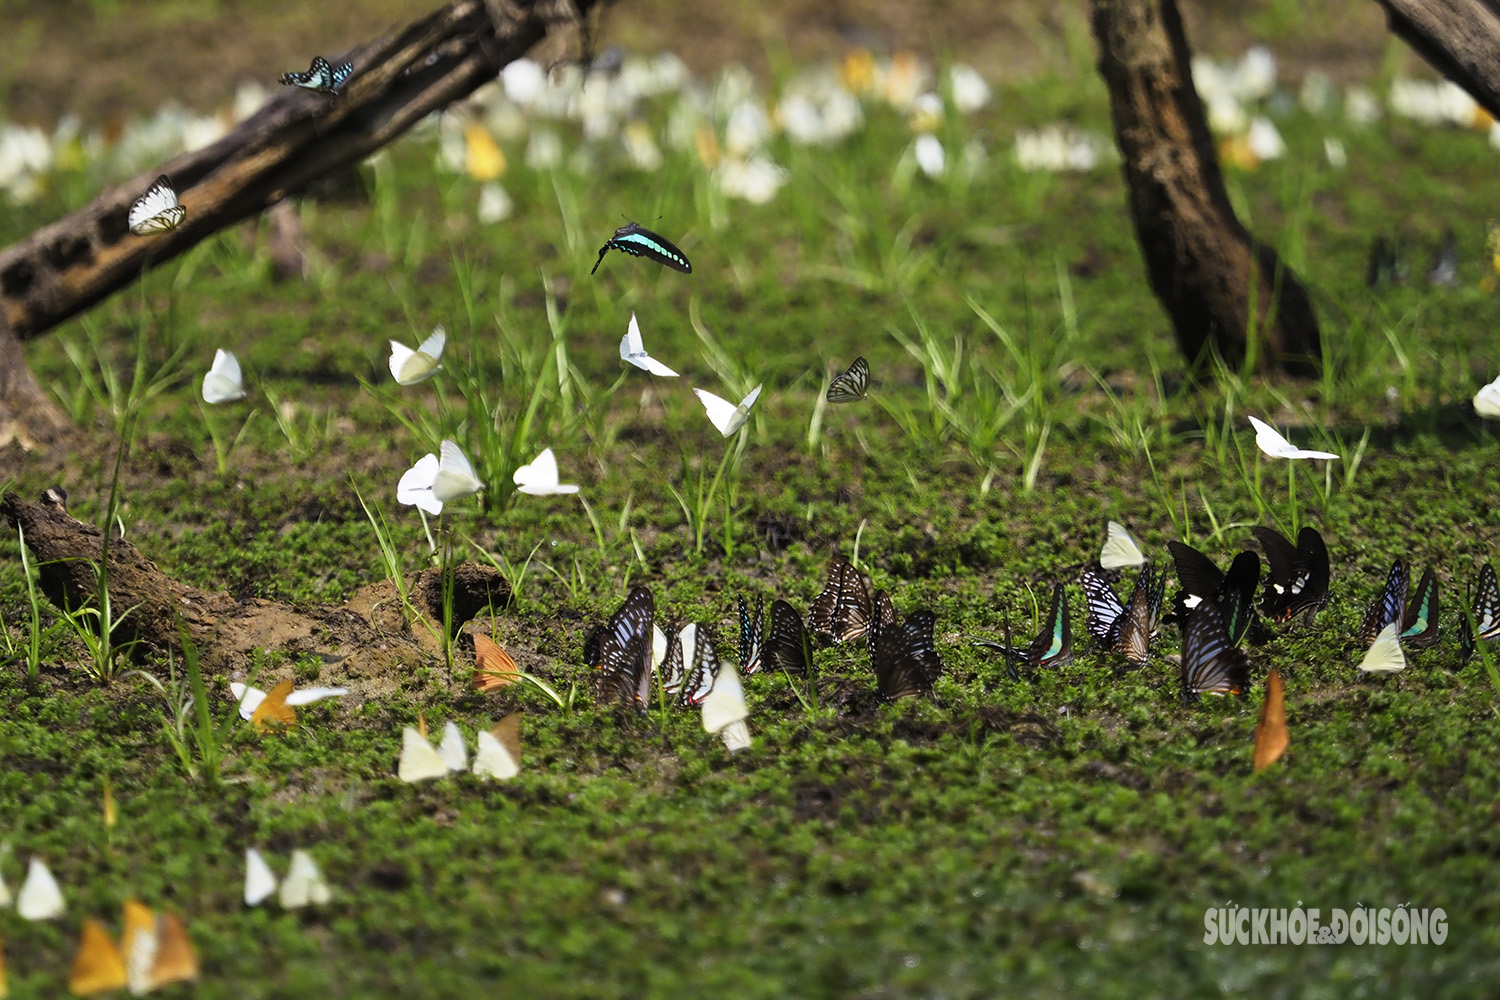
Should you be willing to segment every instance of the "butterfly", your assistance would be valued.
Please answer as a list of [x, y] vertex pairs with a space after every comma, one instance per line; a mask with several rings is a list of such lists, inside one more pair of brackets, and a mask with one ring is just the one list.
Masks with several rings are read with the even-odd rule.
[[1191, 698], [1204, 693], [1220, 695], [1242, 693], [1249, 684], [1249, 656], [1231, 642], [1224, 614], [1212, 599], [1203, 599], [1189, 615], [1182, 628], [1181, 674], [1185, 697]]
[[1271, 426], [1253, 416], [1247, 417], [1256, 430], [1256, 443], [1262, 452], [1272, 457], [1296, 460], [1305, 459], [1320, 459], [1333, 460], [1341, 457], [1335, 454], [1321, 451], [1298, 449]]
[[728, 437], [741, 428], [748, 419], [749, 413], [760, 393], [762, 385], [758, 383], [737, 406], [718, 396], [700, 388], [693, 389], [705, 409], [710, 420], [723, 437]]
[[719, 734], [729, 752], [734, 753], [750, 746], [750, 734], [745, 720], [748, 716], [748, 709], [745, 703], [743, 689], [738, 672], [731, 670], [722, 670], [701, 704], [702, 719], [705, 731]]
[[1138, 542], [1122, 524], [1112, 520], [1107, 522], [1107, 537], [1099, 558], [1099, 566], [1106, 570], [1140, 567], [1147, 561], [1145, 555]]
[[880, 630], [898, 624], [901, 619], [888, 594], [883, 591], [876, 591], [872, 596], [871, 602], [872, 610], [867, 638], [868, 649], [873, 657], [876, 639]]
[[202, 390], [203, 401], [213, 404], [241, 399], [246, 395], [240, 366], [233, 352], [217, 349], [210, 369], [204, 379]]
[[1400, 641], [1400, 621], [1392, 621], [1380, 630], [1359, 665], [1360, 671], [1383, 673], [1396, 672], [1406, 669], [1407, 663]]
[[506, 651], [490, 638], [476, 632], [473, 636], [475, 651], [475, 667], [472, 680], [476, 690], [482, 692], [494, 690], [508, 686], [520, 679], [519, 667]]
[[1440, 638], [1439, 617], [1439, 585], [1433, 569], [1429, 568], [1421, 578], [1416, 593], [1403, 616], [1401, 638], [1410, 648], [1417, 649], [1426, 648], [1436, 644]]
[[66, 907], [59, 885], [48, 868], [40, 859], [34, 857], [29, 860], [27, 875], [16, 897], [16, 910], [19, 916], [28, 921], [50, 920], [62, 915]]
[[640, 226], [632, 221], [617, 229], [612, 237], [600, 248], [598, 259], [590, 273], [594, 274], [602, 262], [606, 253], [612, 249], [638, 257], [643, 256], [672, 269], [687, 274], [693, 273], [691, 264], [681, 250], [674, 244], [657, 234]]
[[1090, 634], [1106, 648], [1122, 652], [1130, 662], [1140, 665], [1148, 660], [1149, 643], [1160, 606], [1162, 588], [1150, 563], [1146, 563], [1142, 568], [1128, 604], [1122, 604], [1099, 569], [1086, 565], [1081, 574], [1088, 612], [1086, 626]]
[[1329, 556], [1321, 534], [1309, 525], [1300, 530], [1296, 547], [1275, 529], [1257, 526], [1251, 529], [1266, 555], [1269, 568], [1268, 580], [1262, 596], [1261, 613], [1274, 620], [1287, 621], [1305, 611], [1309, 620], [1327, 602], [1330, 579]]
[[256, 906], [276, 891], [278, 880], [263, 857], [257, 849], [249, 847], [246, 851], [246, 876], [244, 884], [244, 901], [247, 906]]
[[388, 365], [394, 379], [399, 385], [408, 386], [417, 384], [431, 377], [441, 368], [440, 359], [446, 343], [446, 330], [439, 324], [415, 351], [395, 340], [389, 340], [391, 350]]
[[[435, 747], [417, 727], [405, 726], [402, 733], [402, 748], [398, 762], [398, 776], [402, 782], [413, 783], [446, 776], [452, 768], [450, 762], [455, 753], [451, 744], [445, 739], [444, 743], [449, 748], [447, 757]], [[464, 753], [461, 736], [457, 746], [458, 752]]]
[[519, 773], [521, 756], [520, 735], [522, 712], [513, 712], [503, 718], [489, 730], [480, 730], [477, 737], [477, 744], [471, 772], [480, 777], [507, 780]]
[[805, 675], [810, 671], [811, 655], [809, 640], [801, 617], [788, 602], [778, 599], [773, 602], [770, 608], [770, 631], [761, 651], [761, 663], [766, 670], [773, 673], [780, 670], [796, 675]]
[[174, 230], [184, 221], [187, 211], [180, 203], [170, 180], [166, 175], [160, 175], [145, 193], [134, 201], [128, 210], [127, 221], [129, 229], [135, 235], [142, 236]]
[[1231, 563], [1228, 572], [1221, 572], [1210, 558], [1182, 542], [1172, 541], [1166, 544], [1173, 558], [1182, 589], [1176, 597], [1175, 619], [1180, 626], [1203, 598], [1213, 599], [1225, 616], [1231, 639], [1237, 646], [1253, 621], [1253, 611], [1260, 574], [1260, 558], [1254, 551], [1242, 551]]
[[868, 592], [860, 575], [851, 564], [836, 554], [831, 560], [828, 583], [809, 608], [807, 628], [815, 634], [825, 637], [835, 644], [864, 637], [869, 631], [872, 608]]
[[195, 981], [199, 975], [198, 962], [182, 921], [173, 913], [157, 914], [139, 902], [132, 900], [124, 904], [124, 926], [121, 949], [124, 958], [128, 987], [133, 995], [140, 995], [174, 982]]
[[323, 905], [331, 900], [331, 890], [323, 875], [309, 854], [305, 850], [297, 849], [292, 852], [289, 870], [280, 887], [278, 900], [283, 909], [295, 909], [313, 905]]
[[294, 710], [287, 702], [294, 689], [294, 681], [290, 678], [277, 685], [262, 699], [257, 707], [252, 711], [250, 721], [252, 726], [258, 734], [263, 734], [270, 729], [285, 730], [296, 726], [296, 718]]
[[1256, 731], [1253, 758], [1253, 769], [1258, 772], [1269, 766], [1281, 757], [1289, 745], [1289, 733], [1286, 722], [1282, 682], [1278, 671], [1272, 668], [1266, 677], [1266, 690]]
[[742, 672], [748, 674], [754, 673], [760, 668], [765, 630], [765, 616], [763, 598], [757, 594], [753, 616], [750, 611], [750, 606], [743, 596], [738, 598], [739, 610], [740, 636], [739, 652]]
[[[1003, 644], [985, 640], [975, 641], [974, 645], [1000, 650], [1008, 660], [1027, 664], [1033, 670], [1043, 667], [1059, 667], [1069, 662], [1072, 656], [1069, 610], [1064, 587], [1060, 582], [1054, 589], [1050, 610], [1034, 640], [1027, 647], [1013, 647], [1008, 642]], [[1011, 676], [1017, 676], [1012, 669]]]
[[293, 85], [324, 94], [335, 95], [352, 74], [353, 70], [352, 62], [347, 62], [337, 66], [331, 66], [327, 60], [320, 56], [313, 58], [309, 69], [304, 72], [285, 72], [279, 78], [279, 82], [284, 85]]
[[677, 373], [652, 357], [646, 352], [635, 314], [633, 312], [626, 333], [620, 342], [620, 355], [622, 360], [653, 375], [667, 377], [677, 377]]
[[907, 615], [897, 623], [878, 627], [872, 654], [872, 663], [880, 696], [887, 701], [919, 696], [930, 691], [944, 667], [936, 649], [934, 635], [936, 617], [930, 610], [922, 609]]
[[440, 458], [437, 471], [431, 485], [433, 497], [439, 502], [444, 503], [478, 492], [483, 486], [482, 481], [477, 478], [473, 466], [454, 442], [450, 440], [442, 440], [440, 448]]
[[826, 394], [827, 402], [844, 403], [867, 399], [870, 374], [869, 366], [865, 358], [861, 356], [856, 358], [846, 371], [834, 378], [830, 384]]
[[532, 463], [520, 467], [513, 473], [513, 479], [519, 492], [539, 496], [572, 494], [579, 492], [579, 486], [575, 484], [560, 484], [559, 473], [554, 453], [550, 448], [545, 448]]
[[678, 695], [677, 702], [680, 707], [700, 705], [711, 692], [720, 669], [720, 661], [714, 648], [711, 629], [706, 625], [691, 623], [683, 627], [672, 640], [666, 659], [669, 666], [663, 666], [663, 688], [665, 692]]
[[1468, 616], [1461, 617], [1460, 646], [1465, 658], [1473, 654], [1477, 644], [1477, 639], [1492, 639], [1500, 635], [1500, 583], [1491, 564], [1487, 562], [1481, 566], [1477, 586], [1477, 594], [1469, 604], [1475, 626], [1471, 629]]
[[1409, 573], [1402, 560], [1397, 559], [1390, 570], [1386, 583], [1381, 592], [1367, 610], [1362, 620], [1359, 633], [1361, 641], [1368, 647], [1386, 626], [1401, 619], [1409, 585]]
[[1487, 418], [1500, 418], [1500, 377], [1493, 382], [1485, 385], [1473, 397], [1472, 404], [1475, 411], [1479, 416]]
[[68, 979], [69, 991], [76, 996], [86, 996], [126, 987], [129, 983], [124, 957], [111, 939], [105, 926], [95, 918], [85, 918], [82, 925], [79, 945]]
[[[257, 710], [268, 696], [266, 692], [254, 687], [237, 682], [229, 682], [230, 689], [238, 704], [240, 717], [246, 721], [252, 721]], [[349, 692], [347, 688], [320, 686], [289, 691], [284, 698], [284, 704], [290, 706], [300, 706], [328, 698], [346, 696]]]
[[651, 590], [645, 586], [637, 586], [630, 591], [625, 600], [604, 626], [591, 637], [593, 655], [589, 657], [590, 666], [599, 671], [595, 687], [595, 700], [604, 705], [612, 702], [643, 707], [649, 703], [652, 667], [654, 602]]

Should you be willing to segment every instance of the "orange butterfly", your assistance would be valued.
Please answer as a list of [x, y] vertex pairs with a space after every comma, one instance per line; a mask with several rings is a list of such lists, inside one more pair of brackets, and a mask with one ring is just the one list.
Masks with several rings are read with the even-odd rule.
[[1285, 715], [1282, 683], [1277, 670], [1271, 669], [1266, 680], [1266, 692], [1256, 733], [1253, 760], [1254, 771], [1260, 772], [1281, 757], [1289, 745], [1289, 735]]
[[83, 923], [79, 947], [68, 980], [69, 991], [78, 996], [87, 996], [106, 991], [124, 988], [128, 983], [125, 963], [103, 924], [92, 918], [86, 918]]
[[520, 671], [513, 659], [497, 644], [490, 638], [476, 632], [473, 636], [475, 648], [475, 659], [476, 665], [473, 677], [474, 688], [481, 693], [505, 687], [519, 680]]
[[125, 961], [128, 985], [132, 993], [139, 995], [173, 982], [197, 980], [199, 974], [198, 961], [182, 922], [175, 914], [165, 913], [159, 916], [138, 901], [127, 901], [124, 905], [124, 930], [121, 947]]
[[287, 704], [287, 698], [292, 694], [294, 687], [294, 680], [288, 679], [279, 684], [270, 691], [253, 713], [250, 720], [257, 733], [264, 734], [269, 728], [286, 729], [296, 725], [295, 711]]

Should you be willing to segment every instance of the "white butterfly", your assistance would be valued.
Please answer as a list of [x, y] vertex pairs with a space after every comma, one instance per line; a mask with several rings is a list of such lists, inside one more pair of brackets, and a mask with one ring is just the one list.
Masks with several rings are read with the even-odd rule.
[[253, 847], [246, 850], [246, 875], [244, 885], [244, 899], [247, 906], [257, 906], [277, 890], [278, 880], [259, 851]]
[[443, 504], [433, 494], [432, 487], [439, 469], [439, 460], [436, 455], [428, 453], [403, 475], [398, 483], [396, 496], [399, 503], [418, 506], [422, 510], [435, 516], [441, 514]]
[[704, 407], [710, 420], [724, 437], [728, 437], [743, 426], [748, 419], [750, 410], [758, 397], [762, 387], [759, 383], [737, 406], [703, 389], [694, 388], [693, 392], [698, 396]]
[[145, 193], [132, 204], [128, 213], [128, 225], [131, 232], [141, 236], [173, 230], [181, 224], [186, 215], [186, 209], [181, 205], [169, 179], [162, 174]]
[[646, 352], [635, 314], [632, 314], [626, 334], [622, 338], [620, 345], [620, 353], [621, 359], [653, 375], [668, 377], [677, 377], [677, 373], [653, 358]]
[[520, 713], [511, 713], [490, 730], [482, 730], [478, 733], [476, 750], [472, 767], [473, 774], [505, 781], [519, 773], [520, 766]]
[[1500, 418], [1500, 378], [1482, 387], [1473, 398], [1473, 408], [1479, 416], [1489, 418]]
[[331, 898], [331, 890], [323, 875], [306, 851], [298, 849], [292, 852], [290, 867], [286, 876], [282, 881], [278, 899], [283, 909], [296, 909], [311, 905], [327, 904]]
[[1359, 665], [1360, 671], [1385, 673], [1405, 670], [1407, 663], [1399, 639], [1401, 623], [1399, 618], [1381, 630]]
[[406, 726], [403, 730], [403, 745], [398, 764], [398, 776], [403, 782], [412, 783], [446, 776], [449, 771], [448, 763], [431, 744], [415, 727]]
[[1122, 524], [1112, 520], [1107, 522], [1107, 539], [1100, 553], [1099, 564], [1102, 569], [1134, 568], [1142, 565], [1148, 560], [1139, 544]]
[[30, 859], [27, 875], [16, 897], [16, 912], [24, 919], [31, 921], [48, 920], [61, 916], [65, 911], [65, 903], [58, 884], [50, 871], [42, 861], [34, 857]]
[[445, 439], [441, 443], [438, 471], [432, 483], [432, 493], [437, 500], [444, 503], [475, 493], [482, 489], [483, 484], [476, 476], [473, 467], [454, 442]]
[[[244, 720], [250, 721], [255, 710], [266, 697], [266, 692], [239, 682], [230, 682], [231, 691], [239, 704], [239, 713]], [[312, 703], [322, 699], [345, 696], [349, 693], [347, 688], [322, 686], [295, 690], [286, 698], [286, 705], [298, 706]]]
[[389, 360], [389, 368], [396, 382], [404, 387], [417, 384], [433, 376], [441, 367], [440, 360], [446, 341], [445, 327], [438, 325], [431, 334], [415, 351], [394, 340], [390, 341], [391, 352]]
[[204, 379], [202, 390], [202, 397], [207, 403], [214, 404], [241, 399], [245, 394], [240, 366], [234, 353], [218, 348], [210, 369]]
[[1339, 459], [1339, 455], [1321, 451], [1298, 449], [1272, 427], [1252, 415], [1247, 417], [1256, 430], [1256, 444], [1263, 452], [1272, 457], [1290, 459]]
[[731, 667], [727, 666], [720, 669], [712, 690], [702, 702], [702, 717], [705, 730], [710, 733], [719, 733], [730, 753], [750, 747], [750, 735], [745, 720], [748, 713], [738, 672]]
[[572, 484], [560, 484], [558, 468], [554, 453], [547, 447], [532, 463], [519, 467], [513, 475], [513, 480], [520, 492], [539, 496], [570, 494], [579, 492], [579, 486]]
[[468, 769], [468, 757], [463, 735], [454, 722], [448, 721], [445, 726], [443, 739], [437, 748], [438, 755], [450, 771], [463, 771]]

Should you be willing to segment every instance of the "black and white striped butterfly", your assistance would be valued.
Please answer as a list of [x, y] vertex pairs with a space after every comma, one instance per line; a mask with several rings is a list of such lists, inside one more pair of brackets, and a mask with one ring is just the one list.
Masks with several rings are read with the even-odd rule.
[[720, 662], [714, 649], [712, 632], [709, 626], [691, 622], [674, 635], [668, 634], [668, 650], [662, 667], [663, 689], [666, 694], [676, 694], [678, 707], [699, 706], [712, 690], [720, 667]]
[[1182, 629], [1181, 676], [1185, 698], [1190, 700], [1204, 693], [1221, 695], [1242, 693], [1249, 685], [1249, 658], [1245, 652], [1234, 645], [1227, 629], [1225, 617], [1217, 604], [1211, 598], [1204, 598], [1189, 615]]
[[845, 372], [839, 375], [832, 380], [826, 394], [827, 401], [834, 403], [844, 403], [864, 400], [868, 395], [870, 371], [865, 357], [858, 356]]
[[872, 663], [880, 696], [887, 701], [919, 696], [930, 691], [944, 668], [935, 645], [935, 614], [924, 608], [907, 615], [896, 623], [880, 625], [874, 633]]
[[1460, 646], [1465, 659], [1474, 653], [1478, 640], [1489, 640], [1500, 637], [1500, 582], [1492, 565], [1486, 561], [1481, 567], [1477, 583], [1477, 591], [1471, 595], [1469, 606], [1474, 625], [1471, 630], [1468, 616], [1461, 617]]
[[585, 644], [585, 656], [590, 666], [599, 672], [595, 684], [595, 700], [601, 704], [620, 703], [643, 708], [649, 703], [652, 679], [654, 599], [648, 586], [634, 587], [623, 603], [605, 624], [594, 631]]
[[186, 208], [181, 206], [174, 188], [166, 175], [160, 175], [144, 194], [133, 202], [128, 213], [128, 227], [133, 234], [142, 236], [174, 230], [182, 223], [186, 215]]
[[1362, 620], [1359, 633], [1361, 642], [1366, 646], [1371, 645], [1386, 626], [1401, 620], [1409, 586], [1409, 572], [1401, 559], [1397, 559], [1390, 570], [1385, 584], [1377, 598], [1368, 608]]
[[802, 675], [809, 673], [811, 662], [811, 649], [808, 636], [801, 617], [788, 602], [778, 599], [773, 602], [770, 608], [770, 630], [761, 653], [761, 666], [769, 672], [785, 671], [789, 674]]
[[1269, 568], [1268, 580], [1262, 596], [1261, 612], [1269, 618], [1285, 622], [1304, 612], [1309, 620], [1325, 605], [1329, 597], [1330, 569], [1328, 551], [1320, 533], [1309, 525], [1301, 528], [1296, 546], [1274, 529], [1257, 526], [1251, 529], [1266, 555]]
[[872, 612], [870, 597], [862, 578], [852, 565], [836, 554], [831, 560], [828, 583], [810, 608], [806, 625], [810, 631], [836, 644], [864, 637], [868, 634]]
[[873, 659], [876, 640], [881, 629], [892, 627], [899, 623], [900, 618], [888, 594], [882, 590], [877, 590], [872, 596], [871, 603], [872, 609], [868, 631], [866, 636], [868, 649]]
[[1211, 598], [1223, 612], [1231, 639], [1237, 645], [1246, 633], [1253, 619], [1253, 611], [1260, 574], [1260, 558], [1254, 551], [1243, 551], [1236, 556], [1227, 572], [1220, 571], [1210, 558], [1182, 542], [1172, 541], [1166, 544], [1173, 558], [1182, 589], [1176, 596], [1174, 617], [1179, 627], [1185, 622], [1190, 613], [1203, 598]]
[[1055, 586], [1049, 613], [1042, 623], [1034, 640], [1027, 647], [1013, 647], [1009, 645], [982, 640], [976, 641], [975, 645], [1002, 650], [1008, 660], [1027, 664], [1033, 670], [1045, 667], [1059, 667], [1068, 663], [1072, 657], [1070, 617], [1064, 585], [1060, 583]]
[[1149, 643], [1159, 621], [1165, 575], [1158, 576], [1152, 564], [1148, 562], [1142, 567], [1128, 604], [1122, 603], [1111, 588], [1102, 570], [1092, 565], [1083, 567], [1082, 578], [1088, 612], [1086, 625], [1090, 634], [1106, 648], [1120, 652], [1131, 662], [1137, 665], [1146, 664], [1149, 654]]
[[738, 599], [739, 609], [740, 639], [739, 648], [741, 671], [747, 674], [755, 673], [760, 669], [765, 631], [765, 614], [763, 598], [757, 594], [753, 615], [750, 610], [750, 606], [743, 596]]
[[284, 85], [291, 85], [334, 96], [353, 73], [353, 62], [347, 62], [333, 67], [323, 56], [313, 57], [309, 70], [302, 72], [285, 72], [279, 78], [279, 82]]

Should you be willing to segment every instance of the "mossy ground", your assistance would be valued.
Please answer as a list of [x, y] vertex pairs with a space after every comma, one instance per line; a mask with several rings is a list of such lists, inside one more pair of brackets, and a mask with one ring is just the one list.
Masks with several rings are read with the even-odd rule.
[[[974, 179], [928, 183], [900, 164], [907, 126], [887, 111], [832, 153], [775, 146], [794, 180], [766, 209], [719, 200], [696, 163], [676, 155], [654, 176], [631, 173], [606, 156], [596, 174], [532, 173], [511, 149], [512, 221], [479, 226], [472, 182], [433, 171], [431, 146], [409, 142], [363, 176], [369, 200], [305, 205], [306, 238], [322, 259], [310, 283], [273, 284], [255, 226], [225, 233], [83, 319], [29, 345], [28, 360], [98, 439], [89, 452], [20, 467], [11, 486], [28, 495], [60, 480], [84, 520], [106, 510], [117, 421], [81, 387], [99, 357], [127, 378], [138, 347], [163, 374], [132, 439], [119, 496], [125, 535], [170, 574], [193, 584], [288, 601], [333, 601], [385, 573], [356, 492], [381, 508], [408, 569], [426, 564], [426, 540], [413, 511], [394, 505], [395, 479], [443, 435], [485, 442], [454, 386], [482, 385], [508, 435], [535, 393], [537, 409], [511, 464], [551, 445], [585, 499], [490, 496], [453, 505], [456, 535], [527, 572], [491, 620], [496, 637], [576, 704], [564, 712], [532, 688], [481, 699], [440, 662], [417, 665], [389, 698], [309, 707], [295, 733], [263, 739], [236, 729], [221, 783], [190, 782], [162, 732], [163, 699], [138, 678], [91, 682], [75, 642], [52, 644], [34, 684], [14, 662], [0, 672], [0, 812], [6, 819], [0, 871], [14, 890], [27, 856], [45, 857], [69, 895], [69, 917], [52, 925], [1, 920], [12, 997], [58, 995], [82, 915], [111, 916], [126, 897], [183, 912], [204, 964], [201, 997], [471, 996], [476, 988], [539, 996], [923, 996], [1203, 994], [1472, 996], [1496, 980], [1497, 689], [1480, 660], [1459, 663], [1453, 607], [1500, 534], [1494, 438], [1466, 402], [1498, 370], [1494, 298], [1479, 289], [1495, 155], [1480, 135], [1388, 122], [1364, 130], [1294, 111], [1282, 123], [1291, 156], [1229, 180], [1243, 216], [1310, 284], [1324, 321], [1328, 374], [1315, 384], [1186, 376], [1137, 258], [1118, 172], [1034, 176], [1010, 165], [1005, 136], [1067, 110], [1105, 127], [1102, 86], [1081, 67], [1076, 75], [1028, 82], [945, 134], [989, 143], [990, 160]], [[1080, 600], [1073, 600], [1079, 655], [1069, 667], [1017, 682], [967, 639], [1030, 632], [1031, 598], [1097, 550], [1106, 517], [1127, 521], [1155, 555], [1183, 534], [1224, 562], [1257, 523], [1319, 525], [1333, 553], [1333, 601], [1312, 624], [1285, 628], [1252, 653], [1257, 681], [1273, 665], [1286, 677], [1292, 749], [1265, 774], [1250, 773], [1258, 694], [1185, 706], [1165, 658], [1140, 671], [1085, 648]], [[731, 647], [735, 596], [760, 591], [808, 606], [832, 549], [850, 554], [855, 538], [870, 576], [904, 608], [933, 607], [947, 673], [930, 700], [880, 706], [861, 651], [819, 651], [821, 709], [806, 712], [782, 678], [748, 680], [755, 748], [731, 758], [690, 713], [631, 715], [591, 708], [580, 641], [633, 583], [649, 582], [667, 614], [714, 621]], [[1202, 945], [1204, 908], [1239, 906], [1443, 906], [1452, 928], [1444, 946], [1222, 948]], [[1397, 554], [1443, 578], [1447, 640], [1395, 677], [1359, 679], [1351, 636]], [[503, 786], [461, 777], [413, 788], [393, 776], [402, 724], [455, 718], [469, 731], [515, 706], [526, 709], [524, 773]], [[729, 395], [693, 319], [762, 394], [728, 503], [710, 504], [701, 549], [669, 485], [690, 493], [724, 453], [688, 385]], [[242, 906], [243, 849], [256, 844], [283, 870], [291, 848], [309, 847], [336, 889], [331, 906], [295, 914]], [[1435, 245], [1446, 224], [1459, 230], [1461, 287], [1407, 286], [1370, 292], [1362, 281], [1371, 234], [1400, 232], [1411, 247]], [[587, 275], [620, 210], [655, 223], [693, 258], [691, 278], [615, 254]], [[1330, 469], [1300, 468], [1292, 500], [1285, 466], [1257, 457], [1243, 413], [1275, 414], [1299, 443], [1344, 454]], [[383, 370], [387, 337], [413, 342], [440, 321], [453, 337], [436, 381], [397, 392]], [[252, 399], [200, 414], [196, 382], [218, 346], [234, 348], [252, 377]], [[872, 400], [812, 416], [823, 376], [862, 353], [876, 372]], [[634, 310], [653, 354], [684, 373], [677, 384], [621, 373], [616, 344]], [[15, 537], [0, 542], [0, 604], [12, 640], [24, 642], [29, 614]], [[87, 198], [92, 179], [80, 173], [45, 203], [1, 222], [7, 240]], [[256, 410], [220, 476], [205, 419], [230, 439]], [[1321, 141], [1332, 130], [1349, 149], [1347, 170], [1326, 167]], [[106, 777], [120, 806], [115, 828], [100, 822]], [[1009, 354], [974, 308], [990, 314], [1020, 346]], [[300, 662], [298, 679], [337, 681], [336, 670]], [[214, 715], [235, 710], [215, 677]], [[1034, 489], [1023, 477], [1041, 440]]]

